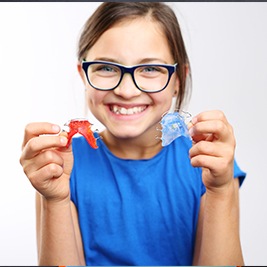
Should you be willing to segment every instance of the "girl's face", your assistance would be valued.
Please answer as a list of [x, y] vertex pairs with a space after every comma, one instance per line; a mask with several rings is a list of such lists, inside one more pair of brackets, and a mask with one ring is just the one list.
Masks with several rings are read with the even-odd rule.
[[[149, 93], [141, 92], [135, 85], [130, 75], [125, 74], [119, 86], [111, 91], [100, 91], [93, 88], [89, 85], [81, 68], [79, 66], [79, 70], [87, 89], [86, 95], [89, 108], [95, 117], [106, 127], [106, 131], [114, 137], [126, 139], [142, 138], [145, 142], [155, 140], [156, 129], [163, 113], [170, 109], [173, 97], [179, 87], [179, 80], [174, 72], [168, 85], [163, 91], [156, 93]], [[113, 62], [129, 66], [140, 64], [152, 63], [171, 64], [175, 63], [170, 51], [166, 38], [158, 23], [142, 18], [124, 21], [115, 25], [101, 35], [101, 36], [87, 54], [86, 61], [90, 61], [99, 60]]]

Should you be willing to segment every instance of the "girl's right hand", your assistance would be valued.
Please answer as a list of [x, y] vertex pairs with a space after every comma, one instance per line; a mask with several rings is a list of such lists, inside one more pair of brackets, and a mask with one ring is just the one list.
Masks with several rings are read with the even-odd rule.
[[31, 123], [26, 126], [25, 131], [24, 140], [22, 146], [22, 153], [20, 158], [20, 162], [26, 175], [35, 189], [47, 200], [52, 201], [62, 201], [69, 200], [70, 198], [69, 180], [71, 171], [73, 166], [73, 155], [71, 146], [66, 149], [67, 139], [66, 133], [60, 133], [60, 126], [49, 123]]

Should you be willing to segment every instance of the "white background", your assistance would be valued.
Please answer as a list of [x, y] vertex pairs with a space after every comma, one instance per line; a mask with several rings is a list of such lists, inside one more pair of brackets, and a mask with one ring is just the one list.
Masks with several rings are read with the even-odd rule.
[[[8, 3], [0, 2], [0, 93], [1, 139], [0, 233], [0, 265], [37, 265], [35, 230], [34, 190], [25, 176], [19, 163], [24, 127], [30, 121], [49, 121], [62, 125], [71, 118], [84, 116], [83, 86], [76, 70], [76, 46], [80, 29], [87, 18], [100, 3]], [[241, 238], [246, 265], [267, 265], [266, 247], [267, 233], [266, 227], [267, 223], [266, 190], [267, 183], [265, 174], [267, 143], [265, 137], [266, 132], [267, 50], [267, 3], [171, 3], [177, 13], [182, 28], [193, 70], [193, 96], [187, 110], [194, 115], [201, 111], [211, 109], [222, 109], [234, 127], [237, 141], [236, 158], [241, 168], [247, 172], [247, 178], [240, 191], [241, 217]]]

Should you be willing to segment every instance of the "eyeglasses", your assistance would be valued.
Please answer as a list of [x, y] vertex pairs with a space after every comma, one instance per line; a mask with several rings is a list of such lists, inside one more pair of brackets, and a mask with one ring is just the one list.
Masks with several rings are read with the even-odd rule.
[[131, 76], [136, 87], [143, 92], [152, 93], [158, 92], [164, 90], [167, 86], [173, 73], [175, 72], [177, 67], [177, 63], [173, 65], [167, 64], [141, 64], [130, 67], [115, 63], [102, 61], [82, 61], [82, 68], [85, 72], [88, 83], [95, 89], [104, 91], [113, 90], [118, 87], [123, 78], [124, 74], [129, 73]]

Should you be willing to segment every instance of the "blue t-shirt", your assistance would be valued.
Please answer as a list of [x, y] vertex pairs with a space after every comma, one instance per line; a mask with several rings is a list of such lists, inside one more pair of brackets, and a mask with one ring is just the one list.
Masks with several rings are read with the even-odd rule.
[[[189, 156], [189, 150], [192, 144], [189, 139], [181, 137], [162, 149], [157, 155], [150, 159], [141, 160], [121, 159], [112, 154], [100, 138], [98, 142], [99, 149], [92, 149], [83, 137], [73, 138], [74, 165], [70, 181], [71, 191], [71, 198], [77, 208], [85, 255], [86, 265], [192, 265], [195, 239], [201, 195], [205, 194], [205, 187], [202, 182], [200, 168], [191, 167]], [[235, 164], [235, 177], [245, 178], [245, 173]]]

